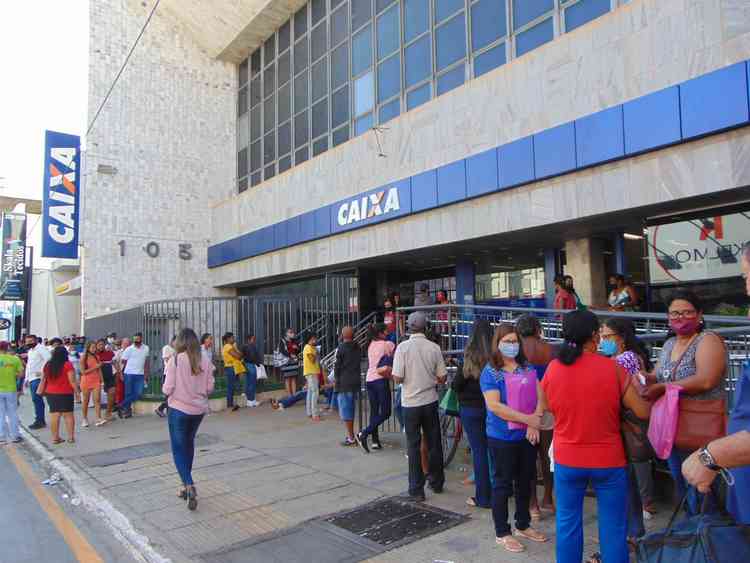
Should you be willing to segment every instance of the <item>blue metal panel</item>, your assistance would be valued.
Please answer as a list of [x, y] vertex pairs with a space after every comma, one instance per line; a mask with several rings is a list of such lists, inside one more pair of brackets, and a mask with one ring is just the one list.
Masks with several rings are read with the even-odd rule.
[[473, 156], [466, 159], [467, 193], [469, 197], [491, 192], [497, 190], [499, 186], [498, 177], [497, 149], [492, 149]]
[[679, 87], [675, 86], [632, 100], [623, 105], [623, 112], [625, 147], [625, 154], [630, 155], [675, 143], [680, 141], [681, 137]]
[[535, 177], [534, 164], [534, 151], [533, 138], [530, 136], [503, 145], [498, 148], [498, 160], [500, 187], [503, 189], [514, 186], [533, 181]]
[[300, 225], [301, 241], [304, 242], [309, 241], [315, 238], [315, 215], [314, 211], [310, 211], [300, 216]]
[[261, 228], [258, 232], [257, 251], [258, 254], [262, 254], [273, 250], [274, 238], [274, 230], [272, 225]]
[[412, 207], [414, 212], [422, 211], [436, 207], [438, 202], [437, 195], [437, 170], [431, 170], [426, 172], [416, 175], [411, 178]]
[[460, 160], [443, 166], [437, 169], [437, 182], [438, 204], [443, 205], [466, 199], [466, 171], [465, 160]]
[[283, 221], [273, 225], [274, 233], [274, 250], [282, 249], [287, 246], [288, 242], [288, 221]]
[[330, 206], [330, 221], [333, 232], [341, 232], [358, 228], [406, 215], [411, 213], [411, 180], [407, 178], [340, 201]]
[[318, 238], [328, 236], [331, 232], [331, 225], [329, 213], [329, 206], [326, 206], [315, 210], [315, 237]]
[[223, 260], [222, 253], [223, 247], [223, 243], [214, 245], [207, 247], [207, 263], [209, 268], [212, 268], [221, 265]]
[[747, 123], [749, 119], [747, 71], [746, 63], [742, 62], [693, 79], [680, 85], [680, 96], [683, 139], [689, 139]]
[[287, 237], [288, 245], [292, 246], [302, 242], [301, 223], [301, 216], [298, 215], [287, 220]]
[[534, 135], [534, 153], [536, 178], [540, 179], [565, 173], [576, 168], [575, 131], [574, 122], [569, 122], [538, 133]]
[[623, 121], [622, 105], [619, 105], [576, 120], [575, 125], [577, 160], [577, 166], [583, 167], [612, 160], [624, 156]]

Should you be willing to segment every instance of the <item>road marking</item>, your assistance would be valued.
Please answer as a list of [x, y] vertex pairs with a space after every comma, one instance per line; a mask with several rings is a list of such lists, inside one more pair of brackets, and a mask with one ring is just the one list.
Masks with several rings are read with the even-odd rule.
[[25, 482], [36, 498], [39, 504], [60, 533], [76, 558], [81, 563], [103, 563], [102, 559], [96, 551], [81, 533], [73, 522], [68, 518], [52, 496], [44, 488], [39, 482], [31, 467], [15, 449], [11, 447], [4, 450], [15, 466]]

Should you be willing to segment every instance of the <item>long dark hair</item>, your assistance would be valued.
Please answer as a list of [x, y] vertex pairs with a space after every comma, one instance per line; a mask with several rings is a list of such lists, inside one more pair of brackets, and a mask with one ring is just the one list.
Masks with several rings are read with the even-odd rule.
[[582, 355], [584, 344], [591, 340], [593, 336], [599, 329], [599, 320], [591, 311], [573, 311], [564, 315], [562, 325], [564, 341], [558, 353], [558, 359], [565, 365], [571, 365]]
[[517, 335], [519, 343], [519, 352], [515, 359], [516, 363], [520, 366], [526, 366], [528, 362], [525, 356], [521, 343], [521, 339], [516, 330], [515, 326], [509, 323], [502, 323], [495, 331], [492, 341], [492, 354], [490, 362], [495, 369], [501, 369], [504, 364], [504, 358], [499, 349], [499, 345], [502, 339], [509, 334], [514, 333]]
[[48, 376], [54, 379], [61, 375], [65, 364], [68, 360], [68, 350], [63, 346], [59, 346], [54, 348], [51, 354], [51, 358], [46, 365]]
[[492, 349], [491, 347], [493, 334], [491, 326], [488, 320], [484, 319], [480, 319], [475, 321], [463, 355], [463, 375], [467, 378], [479, 379], [482, 370], [492, 356]]
[[375, 341], [382, 340], [379, 335], [386, 333], [387, 329], [385, 323], [373, 323], [368, 330], [368, 340], [367, 347], [369, 348], [370, 344]]
[[636, 354], [641, 358], [645, 370], [650, 372], [653, 367], [648, 351], [644, 344], [637, 338], [633, 324], [629, 319], [623, 318], [616, 318], [612, 317], [604, 321], [605, 325], [623, 340], [625, 351], [630, 351]]

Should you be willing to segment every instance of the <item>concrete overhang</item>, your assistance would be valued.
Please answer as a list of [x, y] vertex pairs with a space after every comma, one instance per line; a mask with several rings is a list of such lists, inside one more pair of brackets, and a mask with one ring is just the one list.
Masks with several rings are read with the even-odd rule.
[[198, 44], [205, 49], [210, 57], [224, 61], [239, 64], [279, 27], [284, 23], [300, 8], [306, 4], [306, 0], [212, 0], [208, 3], [204, 0], [162, 0], [161, 6], [184, 25]]

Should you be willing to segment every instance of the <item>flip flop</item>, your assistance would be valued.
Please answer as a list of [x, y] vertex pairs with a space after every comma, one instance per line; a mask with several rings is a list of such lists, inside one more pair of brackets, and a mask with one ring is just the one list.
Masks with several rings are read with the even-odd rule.
[[64, 442], [65, 440], [61, 438], [57, 438], [52, 440], [52, 444], [54, 444], [56, 445]]
[[500, 538], [496, 538], [496, 543], [501, 546], [506, 550], [512, 553], [521, 553], [526, 550], [525, 546], [511, 535]]

